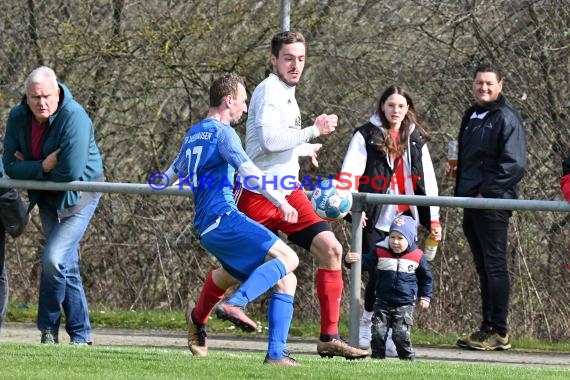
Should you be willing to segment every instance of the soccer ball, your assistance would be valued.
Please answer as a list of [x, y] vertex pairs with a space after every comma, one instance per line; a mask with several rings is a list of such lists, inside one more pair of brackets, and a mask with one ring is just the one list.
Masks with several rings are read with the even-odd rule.
[[312, 208], [320, 217], [328, 221], [333, 221], [342, 219], [350, 210], [352, 206], [352, 194], [350, 190], [338, 189], [336, 180], [332, 180], [332, 185], [329, 179], [320, 182], [313, 192], [311, 199]]

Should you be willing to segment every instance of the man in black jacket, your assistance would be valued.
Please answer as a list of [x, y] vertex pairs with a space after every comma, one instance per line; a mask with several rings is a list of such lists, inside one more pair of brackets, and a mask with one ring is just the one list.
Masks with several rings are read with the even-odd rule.
[[[517, 197], [520, 183], [526, 169], [526, 142], [522, 119], [518, 112], [509, 105], [502, 93], [503, 80], [495, 65], [483, 64], [476, 68], [472, 89], [476, 103], [466, 111], [462, 120], [458, 139], [459, 143], [458, 163], [455, 196], [465, 197], [513, 199]], [[480, 281], [482, 312], [480, 330], [461, 338], [457, 342], [458, 347], [482, 350], [505, 350], [511, 347], [507, 323], [509, 305], [510, 285], [507, 261], [507, 240], [509, 220], [512, 211], [506, 210], [482, 209], [464, 209], [463, 229], [473, 255], [474, 262]]]

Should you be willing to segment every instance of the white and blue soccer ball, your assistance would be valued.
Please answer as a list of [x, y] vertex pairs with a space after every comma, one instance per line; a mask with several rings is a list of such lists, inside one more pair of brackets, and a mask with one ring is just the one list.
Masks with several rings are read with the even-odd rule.
[[336, 180], [332, 180], [332, 185], [330, 180], [327, 179], [320, 182], [313, 192], [311, 199], [312, 209], [322, 218], [328, 221], [335, 221], [344, 218], [351, 209], [353, 200], [351, 191], [347, 189], [338, 188], [338, 184]]

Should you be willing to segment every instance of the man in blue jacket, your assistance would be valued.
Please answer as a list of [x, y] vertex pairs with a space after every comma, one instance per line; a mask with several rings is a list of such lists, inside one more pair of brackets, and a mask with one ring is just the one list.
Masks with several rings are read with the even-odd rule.
[[[455, 195], [461, 197], [492, 198], [513, 199], [517, 197], [520, 183], [526, 169], [526, 140], [521, 115], [508, 104], [502, 93], [503, 80], [495, 65], [483, 64], [476, 68], [472, 89], [476, 103], [466, 111], [462, 120], [458, 139], [459, 145]], [[476, 270], [479, 276], [482, 308], [482, 318], [479, 330], [456, 341], [459, 347], [483, 350], [505, 350], [511, 347], [507, 323], [509, 305], [510, 285], [507, 261], [507, 243], [509, 220], [511, 214], [509, 210], [475, 209], [464, 209], [463, 229], [473, 255]]]
[[[7, 272], [5, 266], [5, 230], [2, 223], [0, 223], [0, 329], [1, 329], [7, 310], [8, 301], [9, 293], [9, 288]], [[4, 177], [3, 176], [3, 166], [0, 161], [0, 178]], [[0, 188], [0, 195], [4, 194], [9, 189]]]
[[[92, 122], [83, 107], [75, 101], [67, 87], [58, 82], [53, 70], [42, 65], [32, 71], [24, 83], [25, 95], [21, 103], [12, 109], [8, 118], [4, 146], [3, 160], [5, 172], [12, 179], [42, 180], [60, 182], [80, 181], [91, 182], [104, 180], [102, 160], [95, 141]], [[66, 317], [66, 329], [72, 344], [92, 344], [88, 305], [80, 275], [78, 248], [102, 194], [98, 193], [71, 191], [42, 191], [28, 190], [28, 196], [31, 210], [37, 204], [46, 241], [42, 258], [42, 271], [40, 283], [37, 327], [41, 332], [41, 344], [58, 344], [58, 334], [62, 307]]]

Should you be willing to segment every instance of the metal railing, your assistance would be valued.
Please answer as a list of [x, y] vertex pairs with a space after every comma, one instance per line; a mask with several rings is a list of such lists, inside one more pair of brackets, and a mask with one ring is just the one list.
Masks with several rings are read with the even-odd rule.
[[[353, 193], [353, 210], [364, 204], [403, 204], [421, 206], [427, 206], [434, 205], [444, 207], [492, 209], [539, 211], [570, 212], [570, 204], [562, 201], [481, 198], [438, 196], [421, 196]], [[108, 193], [157, 195], [192, 196], [192, 190], [183, 184], [175, 185], [159, 190], [146, 183], [85, 182], [79, 181], [67, 182], [63, 183], [59, 182], [24, 180], [18, 180], [2, 177], [0, 181], [0, 188], [10, 188], [55, 191], [84, 191]]]
[[[511, 199], [469, 198], [464, 197], [392, 195], [363, 193], [353, 193], [351, 250], [361, 253], [362, 239], [362, 229], [359, 228], [364, 204], [401, 204], [421, 206], [428, 206], [433, 205], [445, 207], [514, 210], [539, 211], [570, 212], [570, 203], [562, 201]], [[192, 189], [177, 185], [160, 190], [154, 189], [148, 184], [133, 183], [87, 182], [76, 181], [65, 183], [60, 183], [45, 181], [17, 180], [5, 178], [0, 178], [0, 188], [9, 188], [60, 191], [84, 191], [108, 193], [183, 196], [192, 196]], [[355, 347], [358, 343], [359, 318], [361, 303], [361, 271], [360, 262], [354, 262], [352, 266], [350, 278], [349, 343]]]

